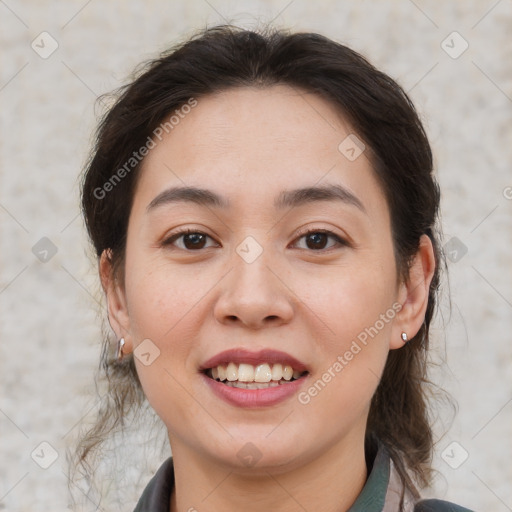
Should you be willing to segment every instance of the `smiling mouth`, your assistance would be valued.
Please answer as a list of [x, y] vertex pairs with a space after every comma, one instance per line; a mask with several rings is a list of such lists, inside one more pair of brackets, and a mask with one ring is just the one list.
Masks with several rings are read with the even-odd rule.
[[231, 362], [226, 365], [219, 365], [212, 368], [208, 368], [204, 372], [208, 377], [227, 386], [245, 389], [263, 389], [288, 384], [305, 376], [309, 373], [306, 371], [295, 370], [289, 365], [265, 363], [255, 365], [244, 363], [239, 364]]

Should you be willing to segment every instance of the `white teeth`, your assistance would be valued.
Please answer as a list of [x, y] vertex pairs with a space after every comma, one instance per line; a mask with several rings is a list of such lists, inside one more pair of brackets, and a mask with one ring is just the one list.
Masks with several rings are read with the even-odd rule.
[[[226, 380], [226, 367], [222, 365], [220, 365], [217, 367], [216, 368], [218, 372], [218, 379], [222, 381]], [[213, 367], [212, 370], [212, 377], [215, 378], [213, 375]]]
[[293, 371], [292, 367], [287, 365], [283, 369], [283, 378], [288, 381], [291, 380], [291, 379], [293, 375]]
[[255, 366], [245, 363], [238, 364], [231, 362], [226, 366], [220, 365], [210, 369], [209, 376], [216, 380], [222, 381], [229, 385], [234, 384], [240, 388], [258, 389], [259, 385], [266, 387], [272, 387], [287, 381], [300, 378], [305, 372], [294, 370], [291, 366], [278, 363], [274, 364], [263, 363]]
[[241, 382], [252, 382], [257, 379], [255, 379], [255, 374], [253, 366], [249, 364], [240, 364], [238, 368], [238, 381]]
[[228, 364], [226, 371], [226, 379], [229, 381], [236, 381], [238, 378], [238, 370], [237, 365], [236, 365], [232, 362]]
[[263, 389], [271, 387], [275, 387], [280, 385], [280, 383], [278, 382], [259, 383], [253, 382], [249, 383], [239, 382], [238, 381], [234, 382], [228, 382], [230, 381], [226, 382], [225, 383], [225, 384], [231, 387], [233, 387], [245, 389]]
[[269, 365], [265, 363], [266, 364], [261, 364], [256, 367], [254, 374], [254, 381], [256, 382], [263, 383], [270, 382], [272, 379], [272, 373]]
[[272, 368], [272, 380], [276, 381], [281, 380], [282, 376], [282, 371], [283, 369], [281, 364], [274, 364]]

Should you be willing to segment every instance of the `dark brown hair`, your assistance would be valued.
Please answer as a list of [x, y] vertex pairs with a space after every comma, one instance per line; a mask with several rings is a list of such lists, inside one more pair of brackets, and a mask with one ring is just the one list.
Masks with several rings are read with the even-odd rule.
[[[114, 269], [121, 279], [128, 222], [140, 164], [135, 165], [118, 180], [111, 180], [138, 149], [154, 136], [154, 130], [174, 112], [193, 98], [199, 101], [202, 96], [236, 87], [266, 87], [283, 84], [319, 95], [331, 103], [348, 122], [369, 150], [374, 170], [384, 192], [390, 210], [395, 256], [400, 279], [407, 279], [410, 261], [418, 250], [420, 238], [424, 233], [430, 237], [435, 251], [436, 269], [431, 285], [425, 320], [417, 335], [401, 349], [390, 351], [381, 381], [372, 400], [367, 427], [367, 439], [374, 435], [386, 445], [406, 485], [415, 491], [406, 469], [411, 469], [420, 485], [429, 484], [433, 440], [427, 405], [427, 356], [430, 325], [434, 311], [439, 280], [440, 256], [438, 235], [435, 230], [440, 199], [438, 186], [433, 175], [432, 154], [425, 132], [414, 107], [407, 95], [395, 81], [375, 68], [362, 56], [345, 46], [315, 33], [290, 33], [270, 28], [258, 33], [229, 26], [219, 26], [205, 30], [145, 65], [134, 80], [119, 91], [118, 99], [104, 117], [97, 131], [96, 142], [84, 175], [82, 193], [82, 206], [87, 228], [97, 256], [107, 250]], [[82, 440], [77, 453], [79, 462], [83, 464], [108, 432], [122, 425], [126, 412], [144, 404], [144, 397], [132, 358], [121, 364], [114, 359], [111, 340], [105, 339], [102, 355], [102, 365], [108, 388], [96, 425]], [[105, 183], [111, 183], [106, 194]]]

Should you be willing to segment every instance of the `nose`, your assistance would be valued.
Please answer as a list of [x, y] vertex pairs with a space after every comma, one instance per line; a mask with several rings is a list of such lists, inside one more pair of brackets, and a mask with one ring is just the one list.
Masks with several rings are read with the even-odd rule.
[[291, 321], [294, 313], [293, 293], [286, 285], [279, 274], [262, 255], [255, 261], [248, 263], [241, 258], [238, 254], [234, 254], [232, 262], [234, 266], [232, 270], [221, 283], [220, 293], [214, 307], [214, 316], [220, 323], [228, 325], [239, 325], [251, 329], [259, 329], [267, 327], [283, 325]]

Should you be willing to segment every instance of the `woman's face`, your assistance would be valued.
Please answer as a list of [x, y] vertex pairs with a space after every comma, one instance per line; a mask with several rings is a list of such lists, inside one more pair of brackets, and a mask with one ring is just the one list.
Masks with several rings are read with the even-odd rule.
[[118, 292], [119, 304], [110, 308], [118, 334], [126, 338], [128, 351], [134, 350], [137, 369], [146, 397], [167, 426], [173, 451], [185, 450], [231, 467], [248, 465], [285, 470], [363, 438], [370, 400], [377, 386], [389, 349], [401, 346], [400, 304], [406, 298], [397, 279], [388, 207], [366, 154], [349, 136], [352, 131], [330, 104], [317, 96], [282, 86], [267, 88], [239, 88], [203, 98], [146, 156], [130, 215], [127, 240], [124, 288]]

